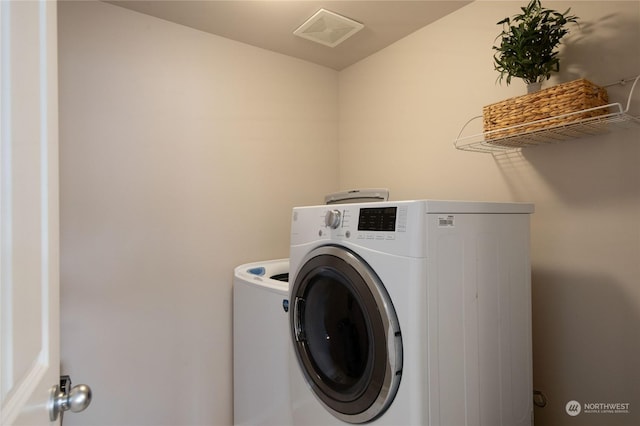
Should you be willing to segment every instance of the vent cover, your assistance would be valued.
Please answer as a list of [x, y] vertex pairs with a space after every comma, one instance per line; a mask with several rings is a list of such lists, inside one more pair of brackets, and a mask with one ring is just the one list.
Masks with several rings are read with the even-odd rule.
[[321, 9], [294, 31], [295, 35], [333, 48], [363, 28], [365, 25], [325, 9]]

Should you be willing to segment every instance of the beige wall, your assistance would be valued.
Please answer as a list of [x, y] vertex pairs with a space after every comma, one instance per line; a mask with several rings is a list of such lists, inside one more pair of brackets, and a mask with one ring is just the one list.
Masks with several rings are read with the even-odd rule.
[[[356, 187], [389, 187], [393, 199], [434, 198], [530, 201], [537, 203], [532, 225], [534, 328], [534, 383], [549, 399], [548, 407], [536, 410], [536, 425], [624, 425], [640, 423], [640, 396], [633, 386], [640, 382], [638, 326], [640, 322], [640, 149], [638, 129], [527, 150], [516, 156], [498, 157], [455, 150], [451, 143], [467, 120], [481, 113], [481, 106], [524, 92], [518, 81], [508, 87], [495, 84], [491, 47], [499, 30], [494, 22], [517, 12], [522, 3], [477, 1], [340, 73], [101, 3], [63, 2], [59, 5], [63, 372], [94, 386], [95, 398], [89, 411], [65, 417], [65, 425], [184, 425], [229, 424], [231, 420], [231, 270], [240, 263], [287, 256], [290, 207], [321, 202], [325, 192]], [[563, 72], [549, 83], [585, 76], [602, 85], [640, 73], [640, 2], [552, 2], [558, 11], [570, 6], [583, 20], [563, 49]], [[563, 407], [570, 398], [585, 402], [631, 402], [632, 414], [567, 416]], [[626, 100], [628, 86], [608, 89], [613, 100]]]
[[62, 306], [62, 370], [78, 382], [92, 385], [95, 398], [89, 410], [65, 417], [65, 425], [229, 425], [232, 420], [231, 281], [234, 267], [242, 263], [288, 256], [290, 212], [294, 205], [322, 203], [323, 195], [337, 189], [337, 72], [99, 2], [61, 2], [59, 7]]
[[[424, 28], [384, 50], [339, 73], [340, 187], [389, 186], [392, 199], [435, 198], [533, 201], [537, 207], [532, 222], [534, 361], [534, 386], [546, 394], [550, 403], [543, 409], [536, 409], [536, 425], [640, 425], [640, 395], [636, 389], [640, 379], [640, 342], [638, 331], [640, 320], [640, 128], [612, 134], [528, 149], [517, 155], [499, 157], [455, 150], [452, 143], [467, 120], [482, 113], [482, 106], [524, 93], [524, 86], [517, 80], [507, 87], [495, 84], [497, 73], [493, 69], [491, 47], [500, 29], [495, 23], [518, 12], [523, 2], [492, 2], [478, 1]], [[572, 6], [572, 12], [582, 18], [581, 29], [574, 29], [563, 50], [562, 71], [549, 84], [584, 76], [601, 85], [640, 74], [640, 2], [587, 2], [548, 2], [544, 5], [562, 11]], [[630, 402], [632, 414], [567, 416], [563, 409], [569, 400], [584, 402]], [[625, 102], [630, 87], [609, 87], [611, 99]], [[640, 116], [640, 91], [631, 108]], [[480, 131], [472, 125], [468, 134]]]

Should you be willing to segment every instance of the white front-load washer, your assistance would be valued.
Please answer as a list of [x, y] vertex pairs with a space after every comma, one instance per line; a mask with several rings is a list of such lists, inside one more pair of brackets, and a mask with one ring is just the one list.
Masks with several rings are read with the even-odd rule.
[[294, 425], [337, 425], [368, 422], [377, 425], [479, 426], [529, 426], [532, 421], [531, 299], [529, 248], [529, 217], [533, 210], [532, 204], [418, 200], [412, 201], [314, 206], [292, 209], [290, 268], [291, 413]]
[[240, 265], [234, 269], [233, 295], [233, 338], [234, 426], [283, 426], [292, 425], [290, 412], [289, 381], [288, 304], [288, 283], [289, 263], [288, 259], [278, 259]]

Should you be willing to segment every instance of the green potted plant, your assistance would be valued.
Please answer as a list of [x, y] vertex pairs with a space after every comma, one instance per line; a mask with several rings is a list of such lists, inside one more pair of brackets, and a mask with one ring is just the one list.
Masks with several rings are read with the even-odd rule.
[[502, 26], [502, 31], [496, 39], [501, 38], [500, 44], [492, 47], [496, 52], [494, 56], [495, 68], [500, 74], [498, 79], [501, 83], [506, 76], [506, 84], [510, 85], [512, 77], [521, 78], [528, 86], [528, 92], [539, 90], [542, 80], [550, 78], [552, 72], [559, 72], [559, 61], [557, 48], [561, 40], [568, 32], [567, 25], [571, 23], [577, 23], [579, 18], [569, 14], [570, 9], [563, 13], [543, 8], [540, 0], [531, 0], [527, 6], [521, 8], [522, 13], [502, 20], [496, 24]]

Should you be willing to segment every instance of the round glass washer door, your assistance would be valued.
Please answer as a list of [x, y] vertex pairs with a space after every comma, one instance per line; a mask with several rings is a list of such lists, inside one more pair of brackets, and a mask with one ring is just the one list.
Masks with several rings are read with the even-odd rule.
[[362, 423], [370, 421], [382, 415], [391, 404], [396, 394], [402, 374], [402, 340], [397, 316], [387, 291], [377, 276], [359, 256], [344, 247], [328, 245], [317, 248], [306, 256], [292, 286], [291, 298], [293, 305], [290, 316], [291, 330], [297, 361], [311, 389], [329, 412], [341, 420], [351, 423]]

